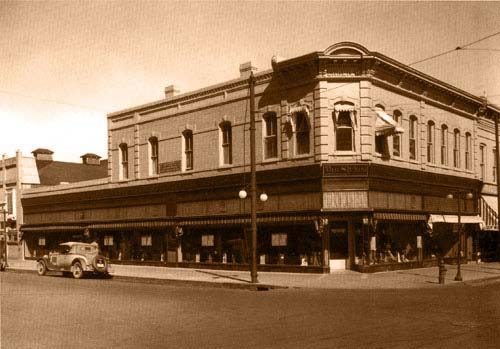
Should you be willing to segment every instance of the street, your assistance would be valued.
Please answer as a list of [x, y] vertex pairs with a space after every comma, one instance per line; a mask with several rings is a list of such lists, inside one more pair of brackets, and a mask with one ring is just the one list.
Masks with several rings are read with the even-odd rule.
[[335, 290], [289, 289], [258, 291], [134, 282], [125, 280], [93, 279], [75, 280], [67, 277], [55, 276], [40, 277], [31, 273], [0, 272], [1, 300], [1, 348], [236, 348], [367, 348], [489, 348], [498, 348], [500, 324], [500, 283], [487, 282], [470, 285], [447, 285], [439, 288], [400, 290]]

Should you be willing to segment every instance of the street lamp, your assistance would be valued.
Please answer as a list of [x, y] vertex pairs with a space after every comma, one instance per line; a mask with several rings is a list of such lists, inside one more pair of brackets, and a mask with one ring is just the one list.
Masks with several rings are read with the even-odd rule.
[[473, 199], [473, 194], [469, 192], [456, 191], [455, 194], [448, 194], [446, 199], [452, 199], [457, 198], [458, 230], [458, 240], [457, 263], [457, 273], [454, 279], [456, 281], [463, 281], [461, 274], [461, 248], [462, 250], [461, 241], [461, 198], [462, 194], [466, 194], [465, 195], [464, 199]]

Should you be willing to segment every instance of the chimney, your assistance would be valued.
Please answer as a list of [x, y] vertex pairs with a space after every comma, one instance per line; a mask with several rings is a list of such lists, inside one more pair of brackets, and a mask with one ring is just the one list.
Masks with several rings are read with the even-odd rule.
[[165, 92], [165, 97], [166, 99], [170, 99], [175, 96], [179, 94], [180, 92], [179, 88], [178, 90], [174, 85], [170, 85], [166, 87], [165, 86], [164, 94]]
[[252, 71], [255, 73], [256, 73], [258, 69], [256, 67], [252, 66], [252, 64], [250, 61], [245, 63], [240, 64], [239, 70], [240, 72], [240, 77], [243, 78], [249, 78]]
[[35, 149], [37, 150], [32, 151], [32, 153], [36, 161], [53, 161], [52, 155], [54, 152], [48, 149], [42, 148]]
[[82, 160], [82, 163], [88, 165], [100, 165], [100, 159], [101, 157], [95, 154], [91, 153], [87, 153], [81, 156]]

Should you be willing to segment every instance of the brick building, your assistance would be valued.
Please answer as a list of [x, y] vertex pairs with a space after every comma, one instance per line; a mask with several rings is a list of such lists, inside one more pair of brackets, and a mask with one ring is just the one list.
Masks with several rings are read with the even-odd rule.
[[[240, 78], [180, 95], [173, 86], [165, 88], [165, 99], [108, 114], [108, 179], [26, 191], [23, 196], [26, 256], [40, 255], [59, 241], [72, 239], [95, 240], [114, 262], [221, 268], [248, 268], [249, 199], [238, 198], [238, 192], [249, 184], [249, 75], [255, 72], [257, 178], [258, 192], [267, 194], [268, 200], [257, 205], [259, 270], [277, 270], [323, 272], [338, 268], [349, 268], [363, 271], [415, 267], [435, 263], [437, 253], [451, 258], [457, 254], [457, 224], [459, 203], [464, 232], [462, 236], [463, 255], [470, 260], [481, 247], [486, 216], [490, 229], [497, 229], [493, 120], [499, 111], [479, 98], [353, 42], [334, 44], [325, 50], [282, 61], [273, 58], [271, 70], [259, 72], [249, 63], [240, 65]], [[449, 199], [446, 194], [471, 193], [472, 198]]]

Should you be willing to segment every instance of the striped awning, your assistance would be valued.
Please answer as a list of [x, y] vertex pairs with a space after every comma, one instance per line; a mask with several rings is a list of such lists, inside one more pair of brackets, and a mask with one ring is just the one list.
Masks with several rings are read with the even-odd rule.
[[427, 217], [425, 214], [421, 214], [399, 213], [390, 213], [380, 212], [376, 212], [373, 214], [373, 218], [382, 221], [427, 221]]
[[175, 225], [175, 221], [138, 221], [134, 222], [106, 222], [90, 224], [87, 228], [92, 229], [100, 230], [99, 229], [107, 230], [124, 229], [136, 229], [145, 228], [160, 229], [170, 227]]
[[[176, 225], [183, 226], [189, 226], [212, 225], [233, 225], [250, 224], [251, 222], [250, 217], [211, 217], [209, 218], [195, 218], [180, 220]], [[312, 222], [318, 218], [312, 215], [298, 215], [294, 215], [266, 216], [257, 217], [257, 223], [305, 223]]]
[[52, 225], [54, 226], [32, 226], [34, 227], [26, 226], [22, 226], [19, 230], [25, 233], [34, 232], [44, 232], [48, 233], [53, 232], [76, 231], [84, 231], [86, 227], [87, 226], [61, 225], [56, 226]]

